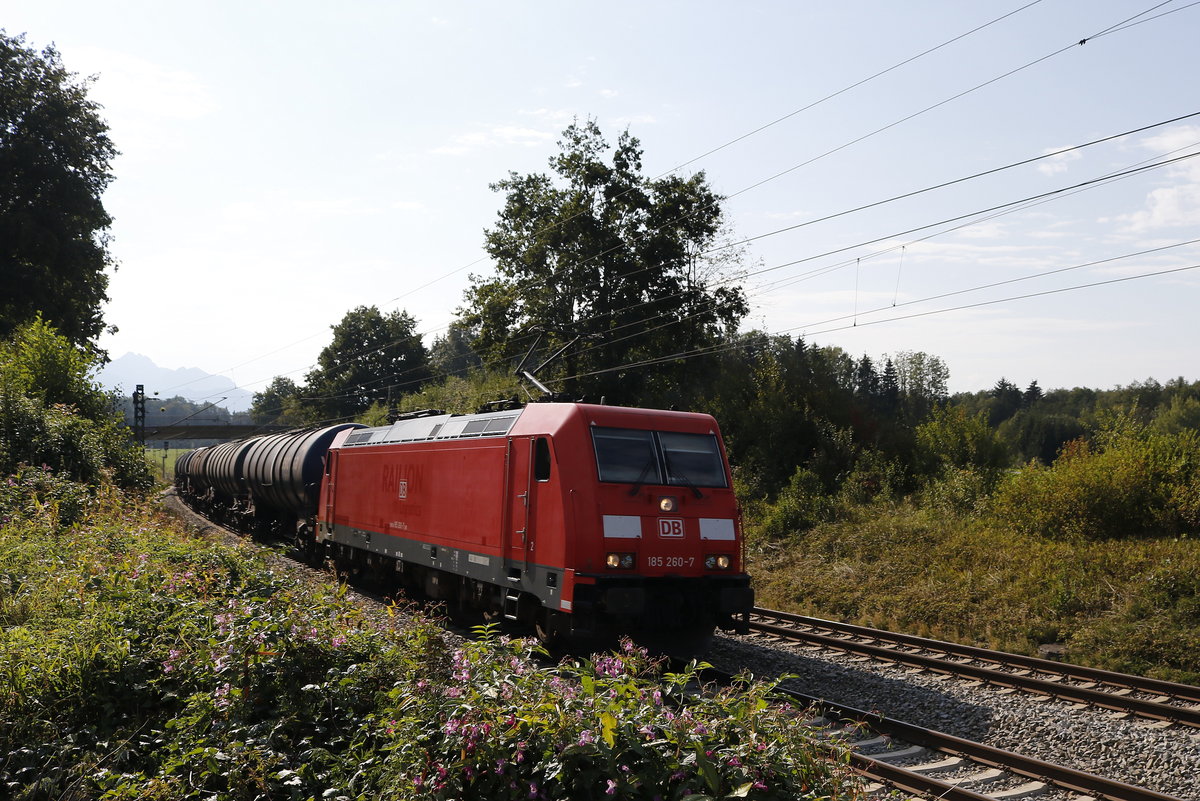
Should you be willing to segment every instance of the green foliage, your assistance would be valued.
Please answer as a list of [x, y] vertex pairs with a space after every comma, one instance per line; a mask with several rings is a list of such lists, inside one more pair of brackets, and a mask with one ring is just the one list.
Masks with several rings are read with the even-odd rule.
[[444, 335], [436, 337], [430, 349], [429, 360], [435, 379], [453, 376], [462, 377], [472, 370], [483, 368], [483, 361], [474, 351], [471, 344], [478, 336], [477, 332], [460, 322], [451, 322]]
[[60, 404], [73, 406], [83, 415], [93, 419], [112, 413], [112, 398], [91, 380], [91, 374], [100, 367], [97, 357], [73, 345], [38, 313], [32, 320], [16, 328], [8, 341], [0, 345], [0, 370], [6, 385], [45, 406]]
[[901, 351], [888, 360], [894, 365], [898, 395], [901, 400], [903, 413], [910, 424], [914, 425], [926, 416], [935, 405], [945, 401], [948, 396], [947, 385], [950, 371], [939, 357], [922, 352]]
[[0, 343], [0, 473], [15, 473], [22, 464], [42, 466], [71, 479], [94, 484], [107, 477], [128, 489], [148, 489], [153, 481], [139, 448], [132, 442], [127, 429], [120, 428], [109, 397], [88, 377], [95, 368], [95, 358], [70, 343], [39, 317], [16, 329], [10, 342]]
[[698, 797], [813, 798], [854, 784], [821, 754], [823, 750], [802, 727], [795, 726], [791, 710], [770, 699], [771, 685], [744, 682], [735, 688], [696, 694], [694, 667], [671, 675], [627, 642], [620, 653], [550, 669], [534, 668], [524, 643], [484, 638], [454, 651], [451, 664], [452, 686], [421, 686], [416, 693], [393, 691], [390, 702], [371, 723], [391, 744], [376, 769], [380, 786], [396, 788], [385, 797], [474, 798], [635, 799]]
[[898, 498], [907, 484], [902, 465], [879, 450], [867, 448], [861, 450], [856, 454], [853, 466], [850, 471], [842, 476], [838, 494], [839, 504], [846, 509], [882, 501], [889, 502]]
[[836, 508], [833, 499], [818, 475], [811, 469], [800, 467], [794, 472], [790, 481], [780, 492], [774, 503], [767, 507], [760, 524], [752, 530], [766, 539], [780, 539], [789, 538], [822, 522], [832, 519]]
[[103, 329], [101, 305], [108, 300], [106, 269], [111, 263], [106, 232], [112, 222], [100, 200], [111, 178], [110, 163], [116, 154], [98, 105], [87, 97], [90, 80], [81, 80], [65, 69], [53, 45], [39, 52], [25, 45], [24, 36], [10, 37], [0, 28], [0, 338], [7, 338], [19, 327], [42, 315], [76, 346], [90, 346]]
[[85, 485], [56, 474], [47, 466], [35, 467], [20, 465], [14, 474], [7, 476], [0, 484], [0, 526], [15, 526], [22, 522], [39, 521], [51, 530], [74, 525], [82, 520], [87, 510], [93, 502], [95, 493]]
[[1039, 643], [1065, 644], [1069, 661], [1192, 683], [1200, 678], [1200, 540], [1163, 538], [1095, 541], [1064, 541], [1026, 534], [975, 512], [948, 514], [935, 503], [924, 509], [903, 502], [862, 509], [853, 518], [823, 523], [793, 536], [784, 549], [762, 539], [752, 539], [750, 572], [755, 576], [756, 596], [761, 605], [1034, 655]]
[[[360, 306], [346, 314], [333, 329], [333, 341], [318, 355], [318, 366], [306, 376], [304, 408], [315, 411], [316, 420], [351, 419], [367, 410], [373, 402], [390, 400], [419, 387], [429, 379], [428, 354], [416, 330], [416, 320], [401, 309], [383, 315], [377, 307]], [[277, 379], [271, 386], [286, 392], [288, 387]], [[289, 408], [287, 402], [280, 404], [286, 412]], [[265, 409], [269, 399], [259, 405]]]
[[936, 476], [948, 471], [970, 468], [983, 475], [994, 475], [1007, 464], [1008, 457], [1005, 445], [990, 426], [982, 412], [972, 417], [961, 407], [942, 405], [934, 407], [927, 421], [915, 428], [916, 450], [916, 470], [927, 476]]
[[1162, 409], [1153, 420], [1152, 426], [1155, 430], [1169, 434], [1178, 434], [1188, 430], [1195, 431], [1200, 431], [1200, 397], [1176, 395], [1170, 401], [1168, 406]]
[[640, 142], [626, 131], [620, 135], [612, 152], [594, 120], [568, 126], [550, 163], [554, 174], [510, 175], [492, 186], [506, 198], [495, 227], [485, 232], [487, 251], [497, 264], [495, 278], [473, 277], [462, 315], [464, 324], [478, 335], [475, 346], [492, 364], [505, 364], [529, 350], [540, 331], [544, 357], [580, 336], [584, 342], [566, 350], [557, 368], [567, 394], [629, 405], [652, 405], [684, 382], [690, 363], [663, 361], [652, 370], [595, 373], [599, 371], [713, 344], [724, 334], [732, 334], [748, 309], [741, 289], [719, 285], [720, 272], [736, 264], [741, 252], [734, 247], [715, 252], [724, 224], [720, 196], [713, 192], [704, 175], [650, 179], [642, 174]]
[[923, 484], [916, 498], [921, 506], [949, 515], [973, 516], [985, 512], [997, 482], [996, 471], [982, 471], [971, 466], [961, 467], [946, 467]]
[[1156, 432], [1127, 414], [1110, 416], [1095, 437], [1095, 445], [1081, 439], [1069, 444], [1050, 467], [1031, 464], [1010, 478], [998, 492], [994, 511], [998, 518], [1021, 530], [1043, 536], [1094, 539], [1200, 533], [1200, 432], [1189, 429], [1173, 435]]
[[426, 385], [419, 392], [406, 395], [396, 406], [401, 412], [425, 409], [439, 409], [452, 413], [464, 414], [477, 412], [484, 404], [495, 401], [523, 397], [524, 393], [516, 376], [497, 371], [472, 370], [464, 376], [451, 376], [439, 383]]
[[1022, 409], [999, 425], [997, 434], [1017, 456], [1020, 463], [1037, 460], [1044, 464], [1051, 464], [1064, 444], [1084, 436], [1086, 432], [1083, 422], [1078, 418], [1063, 414], [1050, 414], [1038, 409]]
[[274, 378], [270, 384], [260, 392], [255, 393], [250, 410], [251, 419], [257, 424], [268, 424], [289, 425], [300, 427], [315, 422], [318, 416], [316, 410], [305, 406], [302, 389], [290, 378], [280, 376]]

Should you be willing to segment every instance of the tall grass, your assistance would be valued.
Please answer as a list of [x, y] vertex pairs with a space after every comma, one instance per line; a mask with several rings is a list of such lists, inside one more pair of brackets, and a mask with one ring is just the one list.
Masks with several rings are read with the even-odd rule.
[[902, 502], [862, 507], [853, 514], [799, 533], [784, 541], [760, 539], [752, 553], [750, 569], [755, 578], [758, 601], [764, 605], [1035, 655], [1040, 644], [1065, 643], [1070, 661], [1200, 684], [1200, 539], [1166, 537], [1094, 541], [1047, 538], [1021, 531], [988, 517]]

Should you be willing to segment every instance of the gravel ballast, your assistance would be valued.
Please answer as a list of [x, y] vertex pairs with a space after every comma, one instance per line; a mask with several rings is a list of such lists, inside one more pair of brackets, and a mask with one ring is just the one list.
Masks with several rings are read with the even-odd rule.
[[848, 655], [785, 644], [767, 644], [747, 638], [718, 636], [705, 659], [728, 673], [747, 669], [761, 678], [794, 675], [785, 685], [790, 689], [913, 724], [1185, 799], [1200, 799], [1200, 732], [1178, 724], [1163, 728], [1149, 721], [1120, 717], [1103, 710], [1090, 709], [1020, 693], [1004, 693], [966, 681]]

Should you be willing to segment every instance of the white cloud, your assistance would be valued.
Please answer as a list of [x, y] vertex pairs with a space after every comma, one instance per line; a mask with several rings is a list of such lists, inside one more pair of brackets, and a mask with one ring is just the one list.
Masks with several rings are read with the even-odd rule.
[[[1170, 167], [1165, 180], [1172, 184], [1154, 189], [1147, 194], [1143, 209], [1130, 214], [1101, 219], [1100, 223], [1116, 223], [1125, 233], [1142, 233], [1165, 228], [1192, 227], [1200, 224], [1200, 158], [1193, 158]], [[1187, 149], [1200, 146], [1200, 126], [1179, 126], [1142, 140], [1137, 144], [1142, 148], [1160, 155], [1181, 156], [1186, 154]]]
[[[1055, 175], [1067, 172], [1071, 163], [1082, 159], [1082, 155], [1078, 150], [1064, 152], [1036, 164], [1038, 171], [1046, 175]], [[1043, 151], [1043, 155], [1051, 153], [1064, 148], [1050, 148]]]
[[1200, 182], [1189, 182], [1177, 186], [1155, 189], [1148, 194], [1146, 201], [1146, 209], [1117, 218], [1122, 224], [1123, 230], [1138, 233], [1171, 227], [1195, 226], [1200, 225]]
[[1007, 226], [1003, 223], [993, 221], [976, 224], [959, 230], [955, 233], [960, 237], [968, 239], [998, 239], [1009, 235]]
[[1195, 145], [1200, 139], [1200, 126], [1187, 125], [1171, 128], [1159, 134], [1145, 138], [1138, 143], [1140, 147], [1159, 153], [1166, 153]]

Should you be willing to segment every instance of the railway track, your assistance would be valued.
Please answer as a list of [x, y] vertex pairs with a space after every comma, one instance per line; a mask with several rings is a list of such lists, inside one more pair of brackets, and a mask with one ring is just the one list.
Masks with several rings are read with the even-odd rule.
[[946, 642], [755, 607], [750, 623], [752, 634], [794, 642], [798, 642], [977, 681], [990, 686], [1008, 688], [1149, 719], [1200, 728], [1200, 688], [1186, 685]]
[[882, 789], [891, 788], [947, 801], [1010, 801], [1041, 796], [1056, 792], [1083, 799], [1103, 799], [1107, 801], [1180, 801], [1175, 797], [917, 726], [789, 691], [782, 691], [799, 703], [818, 710], [832, 733], [849, 722], [857, 738], [849, 742], [851, 766], [864, 777], [879, 784]]
[[[818, 716], [805, 722], [829, 740], [831, 749], [844, 753], [852, 769], [868, 781], [868, 796], [896, 791], [944, 801], [1014, 801], [1045, 796], [1093, 801], [1182, 801], [1177, 797], [1009, 751], [780, 687], [777, 691], [802, 708]], [[702, 673], [704, 679], [724, 683], [732, 680], [731, 674], [711, 667]]]

